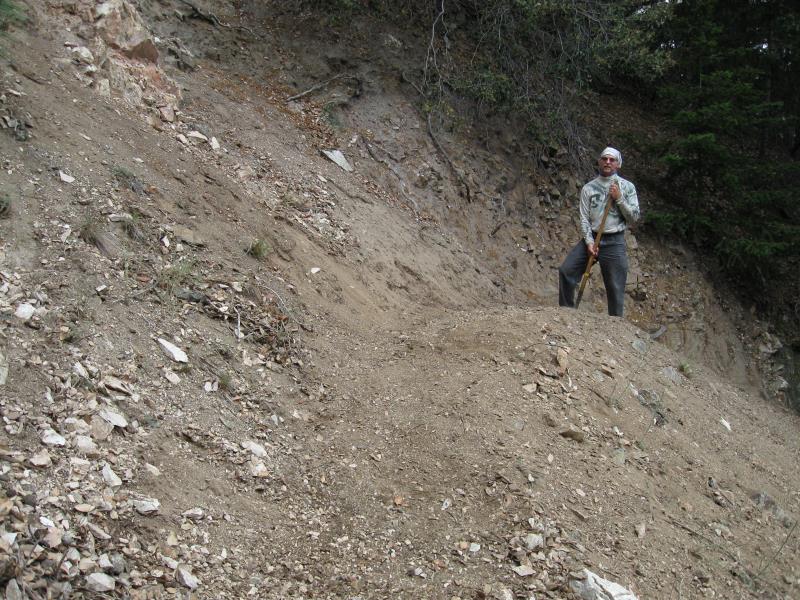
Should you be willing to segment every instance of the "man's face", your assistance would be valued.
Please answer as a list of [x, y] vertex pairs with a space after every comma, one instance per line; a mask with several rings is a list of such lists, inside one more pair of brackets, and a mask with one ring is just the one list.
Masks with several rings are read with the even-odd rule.
[[616, 172], [619, 167], [619, 164], [615, 157], [608, 156], [601, 156], [598, 161], [599, 168], [601, 176], [607, 177], [611, 176]]

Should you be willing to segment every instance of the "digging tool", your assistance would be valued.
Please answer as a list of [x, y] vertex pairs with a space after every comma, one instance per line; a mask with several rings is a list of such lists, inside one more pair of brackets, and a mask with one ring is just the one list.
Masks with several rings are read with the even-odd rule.
[[[576, 309], [579, 307], [586, 285], [591, 275], [591, 271], [596, 259], [594, 255], [590, 253], [586, 268], [581, 281], [575, 304]], [[609, 187], [609, 191], [606, 196], [606, 203], [595, 242], [598, 248], [598, 254], [601, 239], [604, 231], [605, 223], [611, 207], [610, 186]], [[614, 182], [619, 182], [615, 177]]]

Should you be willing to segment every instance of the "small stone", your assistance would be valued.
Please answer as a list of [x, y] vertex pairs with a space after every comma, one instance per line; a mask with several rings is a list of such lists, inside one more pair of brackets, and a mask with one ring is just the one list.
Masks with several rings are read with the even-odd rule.
[[113, 591], [115, 588], [115, 580], [107, 574], [97, 572], [99, 573], [93, 573], [86, 578], [86, 586], [89, 590], [100, 593]]
[[200, 507], [195, 507], [184, 512], [182, 515], [184, 517], [191, 520], [201, 520], [204, 516], [204, 512]]
[[677, 385], [682, 384], [682, 379], [680, 374], [676, 368], [669, 366], [665, 367], [661, 370], [661, 374], [667, 379], [673, 383]]
[[538, 387], [536, 383], [531, 383], [523, 385], [523, 390], [528, 394], [535, 394], [537, 391]]
[[16, 579], [11, 578], [6, 586], [5, 595], [6, 600], [22, 600], [26, 597], [23, 596]]
[[521, 577], [525, 577], [533, 575], [535, 573], [534, 569], [530, 566], [526, 565], [520, 565], [511, 568], [515, 573]]
[[201, 247], [206, 245], [206, 243], [202, 238], [195, 230], [180, 225], [176, 225], [172, 227], [174, 236], [181, 241], [193, 246]]
[[646, 524], [644, 523], [640, 523], [636, 525], [635, 530], [638, 538], [641, 539], [645, 537], [646, 531]]
[[155, 466], [151, 464], [147, 463], [145, 465], [145, 469], [148, 473], [149, 474], [154, 477], [160, 477], [161, 473], [159, 469]]
[[105, 419], [96, 414], [91, 417], [90, 428], [92, 438], [99, 441], [104, 441], [111, 435], [115, 427]]
[[62, 541], [62, 530], [57, 527], [48, 528], [47, 534], [44, 537], [43, 541], [49, 548], [54, 549], [61, 545]]
[[158, 107], [160, 117], [164, 122], [171, 123], [175, 121], [176, 116], [173, 107], [168, 105]]
[[526, 536], [525, 541], [526, 548], [530, 551], [533, 551], [544, 547], [544, 543], [543, 534], [531, 533]]
[[77, 450], [82, 454], [89, 456], [95, 456], [99, 453], [97, 445], [91, 437], [82, 435], [77, 435], [74, 439], [73, 443], [76, 450]]
[[574, 440], [578, 442], [585, 442], [585, 433], [582, 431], [571, 425], [569, 427], [559, 432], [559, 435], [565, 438]]
[[92, 464], [89, 460], [82, 458], [74, 457], [70, 457], [70, 466], [71, 470], [78, 474], [83, 475], [87, 474]]
[[91, 513], [96, 507], [92, 505], [85, 503], [81, 503], [74, 506], [74, 509], [78, 512], [85, 514]]
[[59, 170], [59, 176], [60, 180], [64, 183], [70, 184], [74, 182], [75, 178], [68, 174], [63, 172], [64, 171]]
[[41, 451], [35, 454], [30, 457], [29, 462], [32, 466], [41, 468], [50, 466], [52, 462], [50, 455], [46, 449], [42, 449]]
[[181, 378], [177, 374], [172, 371], [168, 369], [164, 369], [164, 376], [171, 384], [176, 385], [181, 382]]
[[255, 457], [252, 457], [250, 463], [250, 474], [254, 477], [258, 477], [263, 478], [268, 476], [269, 472], [265, 464], [259, 459]]
[[554, 428], [558, 426], [558, 422], [556, 418], [549, 412], [545, 412], [542, 416], [543, 422], [548, 426]]

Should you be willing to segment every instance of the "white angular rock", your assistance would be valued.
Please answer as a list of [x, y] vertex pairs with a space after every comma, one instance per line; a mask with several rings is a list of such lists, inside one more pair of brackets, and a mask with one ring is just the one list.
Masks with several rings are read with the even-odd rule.
[[526, 536], [525, 540], [526, 548], [531, 551], [544, 547], [544, 540], [542, 534], [531, 533]]
[[255, 456], [259, 458], [264, 458], [267, 456], [267, 452], [265, 448], [259, 444], [253, 441], [248, 440], [241, 443], [242, 448], [248, 450]]
[[170, 342], [162, 338], [158, 338], [157, 340], [165, 354], [175, 362], [188, 363], [188, 355], [182, 350]]
[[88, 372], [82, 363], [76, 362], [73, 366], [73, 372], [81, 378], [84, 379], [89, 379], [90, 377]]
[[178, 562], [174, 558], [164, 555], [160, 555], [161, 560], [163, 565], [167, 568], [172, 570], [176, 570], [178, 566]]
[[74, 182], [75, 178], [72, 176], [60, 170], [59, 171], [59, 176], [60, 180], [64, 183], [70, 184]]
[[151, 498], [145, 498], [132, 501], [136, 511], [143, 515], [149, 515], [157, 513], [160, 508], [160, 503], [157, 499]]
[[21, 303], [17, 308], [15, 312], [15, 317], [23, 321], [24, 322], [29, 320], [35, 313], [35, 307], [29, 303]]
[[164, 369], [164, 376], [171, 384], [176, 385], [181, 382], [181, 378], [177, 374], [172, 371], [168, 369]]
[[351, 164], [347, 160], [343, 154], [340, 150], [322, 150], [322, 153], [328, 158], [339, 166], [346, 172], [351, 172], [354, 170]]
[[194, 130], [187, 133], [186, 136], [188, 139], [192, 139], [200, 141], [209, 142], [208, 137], [200, 132], [195, 130]]
[[45, 445], [50, 446], [66, 446], [66, 439], [61, 435], [52, 429], [48, 428], [41, 433], [41, 440]]
[[109, 389], [117, 391], [127, 395], [131, 395], [132, 391], [128, 384], [116, 377], [109, 375], [102, 378], [101, 383], [105, 385]]
[[520, 565], [511, 568], [515, 573], [521, 577], [525, 577], [533, 575], [536, 572], [533, 568], [527, 565]]
[[86, 579], [86, 586], [89, 590], [100, 593], [114, 591], [116, 583], [114, 579], [106, 574], [97, 572], [99, 573], [91, 573]]
[[124, 416], [117, 412], [107, 408], [99, 410], [98, 414], [100, 417], [112, 425], [119, 428], [123, 429], [127, 427], [128, 423], [127, 419]]
[[89, 65], [94, 63], [94, 57], [90, 49], [84, 46], [80, 46], [72, 48], [72, 53], [75, 59], [80, 63]]
[[571, 581], [570, 585], [573, 591], [579, 595], [583, 600], [638, 600], [637, 596], [617, 583], [607, 580], [587, 569], [584, 569], [584, 573], [585, 579]]
[[5, 385], [8, 377], [9, 369], [9, 363], [7, 358], [4, 353], [0, 350], [0, 386]]
[[176, 570], [175, 577], [176, 581], [182, 585], [192, 590], [196, 589], [201, 583], [197, 577], [193, 575], [189, 567], [184, 565], [179, 565]]
[[120, 487], [122, 485], [122, 481], [108, 464], [105, 464], [101, 471], [104, 480], [109, 487], [114, 488]]

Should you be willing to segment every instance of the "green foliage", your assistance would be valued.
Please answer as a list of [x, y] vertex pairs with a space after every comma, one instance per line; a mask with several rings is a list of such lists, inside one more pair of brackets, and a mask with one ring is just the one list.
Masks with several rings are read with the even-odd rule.
[[168, 297], [174, 296], [180, 288], [191, 287], [197, 283], [196, 267], [197, 267], [196, 261], [192, 259], [185, 259], [166, 266], [159, 271], [156, 277], [155, 286], [157, 290], [160, 290]]
[[[765, 0], [756, 4], [745, 0], [694, 0], [676, 4], [673, 17], [666, 22], [661, 42], [672, 49], [675, 65], [656, 86], [657, 97], [675, 132], [662, 154], [666, 207], [650, 215], [650, 223], [659, 231], [669, 231], [692, 238], [699, 246], [714, 253], [727, 277], [747, 291], [761, 290], [754, 298], [762, 304], [771, 303], [780, 310], [800, 292], [794, 270], [800, 254], [796, 241], [800, 230], [800, 212], [795, 201], [800, 168], [791, 155], [793, 145], [797, 149], [800, 108], [796, 86], [789, 82], [799, 74], [796, 57], [800, 49], [800, 6], [781, 0]], [[792, 283], [780, 287], [772, 285], [765, 294], [763, 282], [769, 279]]]
[[[27, 21], [26, 16], [21, 7], [16, 3], [9, 0], [0, 0], [0, 38], [4, 37], [6, 32], [10, 26], [23, 24]], [[0, 40], [0, 56], [5, 54], [2, 42], [4, 40]]]
[[251, 242], [246, 251], [247, 254], [258, 260], [260, 260], [264, 258], [272, 252], [272, 250], [268, 243], [263, 239], [259, 238]]
[[21, 8], [17, 3], [10, 0], [0, 0], [0, 31], [5, 31], [10, 25], [24, 23], [26, 19], [25, 15]]

